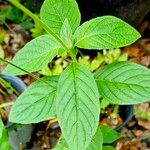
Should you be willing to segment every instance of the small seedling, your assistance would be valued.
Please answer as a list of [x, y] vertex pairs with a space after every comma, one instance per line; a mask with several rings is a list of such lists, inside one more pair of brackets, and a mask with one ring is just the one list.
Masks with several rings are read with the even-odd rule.
[[70, 150], [93, 150], [92, 147], [97, 147], [101, 150], [103, 141], [101, 131], [98, 127], [100, 111], [99, 97], [102, 97], [110, 102], [110, 103], [119, 105], [130, 104], [136, 104], [148, 101], [150, 98], [150, 71], [146, 68], [131, 62], [117, 62], [107, 65], [93, 74], [83, 65], [77, 62], [76, 56], [78, 52], [78, 49], [96, 50], [120, 48], [131, 44], [140, 38], [140, 34], [132, 27], [120, 19], [112, 16], [105, 16], [96, 18], [88, 21], [80, 25], [81, 15], [75, 0], [45, 0], [42, 6], [40, 14], [40, 19], [15, 0], [8, 0], [13, 4], [22, 10], [40, 24], [40, 26], [47, 31], [47, 34], [38, 37], [26, 44], [15, 56], [11, 64], [7, 66], [3, 73], [14, 75], [23, 75], [38, 71], [45, 67], [53, 58], [66, 52], [73, 59], [69, 66], [58, 76], [43, 77], [32, 83], [18, 99], [11, 109], [10, 120], [12, 122], [24, 124], [35, 123], [57, 117], [59, 123], [62, 131], [62, 134]]

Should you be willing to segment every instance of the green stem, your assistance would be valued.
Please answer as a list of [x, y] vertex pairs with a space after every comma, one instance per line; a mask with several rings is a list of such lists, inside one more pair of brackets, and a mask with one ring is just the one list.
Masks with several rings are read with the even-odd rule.
[[7, 102], [9, 103], [4, 103], [0, 105], [0, 109], [6, 107], [12, 106], [14, 103], [15, 102]]
[[16, 68], [17, 68], [22, 71], [28, 74], [34, 78], [34, 79], [38, 79], [40, 78], [31, 73], [27, 71], [16, 65], [11, 62], [0, 57], [0, 60], [15, 67]]
[[114, 108], [113, 114], [114, 112], [114, 114], [118, 114], [119, 109], [119, 105], [115, 105]]
[[30, 17], [36, 22], [40, 24], [42, 28], [54, 37], [64, 48], [65, 49], [66, 49], [69, 54], [74, 61], [77, 61], [75, 56], [73, 54], [71, 50], [70, 52], [70, 50], [65, 44], [59, 37], [59, 36], [54, 33], [50, 28], [39, 19], [39, 17], [38, 17], [29, 10], [16, 0], [7, 0], [16, 7], [21, 10]]
[[116, 118], [117, 118], [119, 110], [119, 105], [115, 105], [114, 107], [113, 114], [112, 112], [111, 117], [115, 119]]
[[42, 79], [40, 81], [54, 88], [55, 88], [55, 87], [41, 78], [40, 78], [37, 76], [27, 71], [16, 65], [11, 62], [0, 57], [0, 61], [2, 61], [15, 67], [21, 70], [26, 73], [30, 76], [37, 80], [40, 79]]
[[[0, 84], [3, 88], [7, 89], [7, 93], [8, 91], [9, 95], [11, 90], [11, 94], [12, 93], [14, 92], [18, 97], [19, 94], [16, 89], [13, 88], [10, 83], [9, 83], [3, 79], [0, 78]], [[9, 90], [8, 89], [10, 89], [10, 91]]]

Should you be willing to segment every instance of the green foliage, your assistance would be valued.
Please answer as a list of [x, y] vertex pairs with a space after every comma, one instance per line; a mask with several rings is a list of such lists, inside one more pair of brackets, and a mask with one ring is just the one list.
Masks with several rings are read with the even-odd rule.
[[3, 21], [8, 20], [9, 20], [15, 23], [20, 23], [22, 21], [23, 15], [22, 11], [21, 11], [18, 9], [14, 7], [7, 6], [3, 8], [2, 7], [0, 14], [0, 20], [2, 21], [1, 24], [3, 24]]
[[102, 110], [105, 110], [110, 103], [109, 100], [105, 99], [102, 99], [101, 104], [100, 106]]
[[44, 34], [46, 34], [46, 33], [39, 23], [38, 24], [35, 20], [34, 28], [31, 28], [30, 30], [32, 34], [32, 37], [35, 38]]
[[[100, 127], [98, 127], [96, 132], [91, 142], [87, 148], [87, 150], [102, 150], [103, 148], [103, 137]], [[53, 150], [69, 150], [68, 146], [64, 138], [61, 136], [56, 146]]]
[[25, 21], [24, 21], [20, 24], [23, 28], [23, 29], [27, 30], [33, 28], [34, 26], [34, 24], [28, 20]]
[[7, 34], [6, 34], [5, 30], [0, 28], [0, 44], [2, 44]]
[[80, 14], [78, 7], [78, 6], [75, 0], [45, 0], [41, 9], [40, 16], [41, 16], [41, 20], [52, 29], [55, 33], [59, 34], [62, 26], [66, 18], [67, 19], [68, 19], [70, 25], [73, 32], [75, 31], [78, 26], [79, 26], [81, 17]]
[[57, 143], [57, 144], [53, 150], [69, 150], [68, 147], [68, 146], [64, 138], [61, 136]]
[[[1, 45], [0, 46], [0, 57], [3, 58], [4, 58], [4, 54], [5, 56], [4, 51]], [[1, 63], [1, 62], [0, 61], [0, 63]]]
[[88, 150], [102, 150], [103, 142], [103, 135], [101, 131], [100, 127], [98, 127], [97, 131], [92, 140], [87, 149]]
[[[19, 8], [33, 19], [40, 27], [44, 29], [47, 34], [39, 37], [31, 41], [16, 54], [11, 64], [6, 67], [4, 73], [16, 75], [20, 75], [37, 71], [44, 70], [46, 75], [49, 75], [62, 72], [59, 77], [48, 77], [42, 78], [31, 84], [25, 92], [20, 96], [11, 110], [10, 119], [11, 121], [19, 123], [35, 123], [50, 119], [56, 115], [62, 131], [62, 137], [65, 137], [57, 144], [56, 149], [67, 149], [68, 146], [70, 150], [96, 150], [97, 148], [102, 149], [102, 143], [109, 143], [113, 142], [121, 136], [109, 127], [102, 126], [98, 128], [100, 108], [99, 97], [107, 100], [107, 103], [103, 103], [103, 107], [104, 109], [109, 102], [117, 104], [135, 104], [147, 101], [150, 97], [150, 70], [130, 62], [117, 62], [104, 67], [95, 73], [94, 77], [89, 70], [96, 71], [102, 62], [111, 63], [117, 60], [122, 56], [121, 61], [127, 59], [127, 55], [121, 55], [119, 48], [110, 53], [106, 51], [104, 57], [99, 53], [96, 61], [89, 62], [89, 58], [85, 58], [82, 62], [80, 58], [78, 63], [76, 56], [78, 51], [77, 47], [87, 49], [110, 49], [122, 47], [131, 44], [140, 37], [140, 34], [133, 28], [122, 20], [112, 16], [99, 17], [91, 20], [78, 27], [80, 22], [80, 14], [76, 0], [45, 0], [40, 12], [41, 20], [15, 0], [8, 0], [13, 4]], [[58, 65], [54, 72], [49, 71], [48, 64], [54, 57], [62, 55], [65, 51], [73, 60], [70, 64], [64, 71], [60, 63], [56, 64]], [[111, 147], [103, 147], [103, 149], [111, 149]], [[107, 62], [107, 58], [112, 60]]]
[[101, 130], [103, 137], [103, 143], [110, 144], [112, 143], [121, 137], [120, 133], [117, 132], [112, 128], [111, 127], [102, 125], [101, 127], [100, 125], [100, 130]]
[[67, 19], [65, 19], [65, 20], [60, 31], [60, 36], [61, 38], [67, 46], [68, 48], [72, 48], [73, 44], [73, 35], [72, 30], [69, 23]]
[[87, 55], [85, 56], [79, 57], [78, 62], [79, 60], [79, 63], [84, 65], [90, 70], [93, 72], [94, 71], [97, 69], [98, 69], [98, 68], [105, 60], [105, 56], [104, 56], [100, 53], [98, 53], [96, 58], [95, 59], [91, 61], [90, 58], [91, 57]]
[[67, 68], [61, 75], [58, 82], [56, 109], [57, 113], [57, 117], [62, 130], [63, 135], [66, 140], [70, 149], [74, 149], [78, 150], [81, 149], [85, 149], [89, 144], [92, 138], [96, 131], [98, 125], [99, 115], [99, 99], [98, 101], [99, 96], [95, 81], [94, 80], [93, 75], [89, 72], [90, 71], [83, 66], [82, 66], [74, 62], [70, 65]]
[[128, 45], [133, 42], [137, 40], [140, 36], [140, 35], [136, 30], [126, 23], [119, 19], [115, 17], [111, 16], [106, 16], [102, 17], [99, 17], [86, 22], [78, 28], [75, 34], [76, 38], [75, 39], [76, 44], [74, 44], [80, 48], [91, 49], [106, 49], [117, 48], [122, 47]]
[[20, 23], [23, 18], [23, 13], [18, 9], [14, 7], [13, 6], [7, 14], [7, 17], [5, 17], [15, 23]]
[[113, 49], [111, 50], [107, 50], [109, 51], [104, 50], [104, 61], [108, 64], [110, 64], [117, 61], [127, 61], [128, 57], [128, 54], [126, 53], [121, 54], [121, 50], [119, 49]]
[[[64, 51], [61, 45], [50, 35], [43, 35], [33, 40], [27, 44], [21, 49], [13, 59], [13, 63], [18, 66], [21, 66], [23, 69], [28, 71], [29, 72], [33, 72], [41, 70], [44, 67], [56, 56], [62, 52]], [[8, 65], [4, 71], [4, 73], [10, 74], [17, 75], [25, 74], [25, 72], [13, 66], [9, 65], [9, 67]]]
[[[45, 77], [38, 80], [29, 86], [27, 90], [22, 94], [21, 95], [13, 106], [11, 110], [10, 117], [10, 121], [13, 122], [20, 123], [24, 124], [35, 123], [46, 120], [48, 120], [56, 115], [55, 106], [56, 99], [55, 101], [56, 93], [57, 86], [58, 78], [59, 77], [52, 76], [54, 77]], [[17, 110], [15, 109], [18, 108]]]
[[10, 147], [8, 137], [7, 132], [3, 124], [1, 117], [0, 118], [0, 149], [3, 150], [10, 150]]
[[104, 98], [110, 101], [111, 103], [116, 104], [122, 104], [120, 105], [127, 104], [137, 104], [139, 103], [148, 101], [150, 97], [150, 71], [146, 68], [141, 66], [134, 63], [128, 62], [117, 62], [106, 66], [98, 71], [97, 73], [96, 71], [95, 77], [100, 94]]
[[134, 108], [134, 115], [140, 118], [145, 120], [149, 120], [150, 116], [149, 112], [145, 111], [139, 110], [136, 108]]

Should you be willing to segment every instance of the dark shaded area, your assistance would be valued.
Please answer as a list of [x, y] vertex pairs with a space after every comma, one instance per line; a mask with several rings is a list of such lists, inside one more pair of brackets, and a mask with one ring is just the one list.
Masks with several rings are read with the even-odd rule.
[[39, 13], [41, 6], [44, 1], [45, 0], [21, 0], [22, 4], [23, 2], [25, 6], [26, 4], [26, 7], [30, 9], [32, 12]]
[[[77, 2], [79, 5], [82, 16], [82, 22], [83, 22], [92, 18], [105, 15], [113, 15], [118, 17], [122, 19], [135, 27], [136, 27], [141, 23], [144, 18], [150, 11], [150, 0], [77, 0]], [[27, 0], [22, 0], [23, 3], [31, 10], [35, 12], [39, 12], [41, 6], [44, 0], [31, 0], [33, 1]]]
[[82, 14], [82, 21], [88, 20], [95, 17], [99, 16], [108, 15], [113, 15], [118, 17], [124, 20], [134, 26], [137, 27], [148, 13], [149, 11], [150, 13], [150, 0], [94, 0], [96, 1], [90, 0], [77, 0], [78, 3]]

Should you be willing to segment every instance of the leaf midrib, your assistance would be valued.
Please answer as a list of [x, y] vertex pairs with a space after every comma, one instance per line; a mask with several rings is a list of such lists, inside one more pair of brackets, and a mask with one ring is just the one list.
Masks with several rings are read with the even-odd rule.
[[[111, 35], [109, 34], [117, 35], [121, 35], [124, 39], [123, 34], [118, 33], [120, 34], [111, 32], [109, 33], [97, 33], [95, 32], [94, 34], [90, 34], [86, 36], [85, 36], [75, 43], [75, 45], [76, 45], [83, 40], [87, 39], [88, 38], [92, 38], [90, 37], [101, 35], [99, 36], [104, 35]], [[125, 35], [129, 35], [131, 34], [127, 34]], [[114, 38], [114, 40], [115, 40], [115, 39]]]
[[101, 79], [95, 79], [96, 81], [101, 82], [107, 82], [117, 84], [124, 84], [128, 86], [133, 85], [134, 86], [138, 86], [142, 88], [150, 88], [150, 87], [143, 86], [138, 84], [137, 82], [137, 84], [129, 83], [122, 82], [118, 81], [111, 81], [113, 80], [109, 81], [111, 80]]
[[[76, 111], [76, 118], [77, 116], [76, 125], [77, 123], [76, 127], [77, 135], [78, 133], [78, 122], [79, 118], [78, 109], [78, 99], [77, 94], [78, 96], [78, 92], [77, 88], [78, 90], [77, 85], [77, 79], [76, 72], [77, 70], [76, 65], [78, 65], [73, 62], [72, 65], [73, 69], [73, 73], [74, 81], [73, 79], [74, 84], [75, 94], [75, 99], [76, 107], [75, 105]], [[77, 140], [77, 149], [78, 147], [78, 138]], [[78, 134], [77, 137], [79, 137]]]

